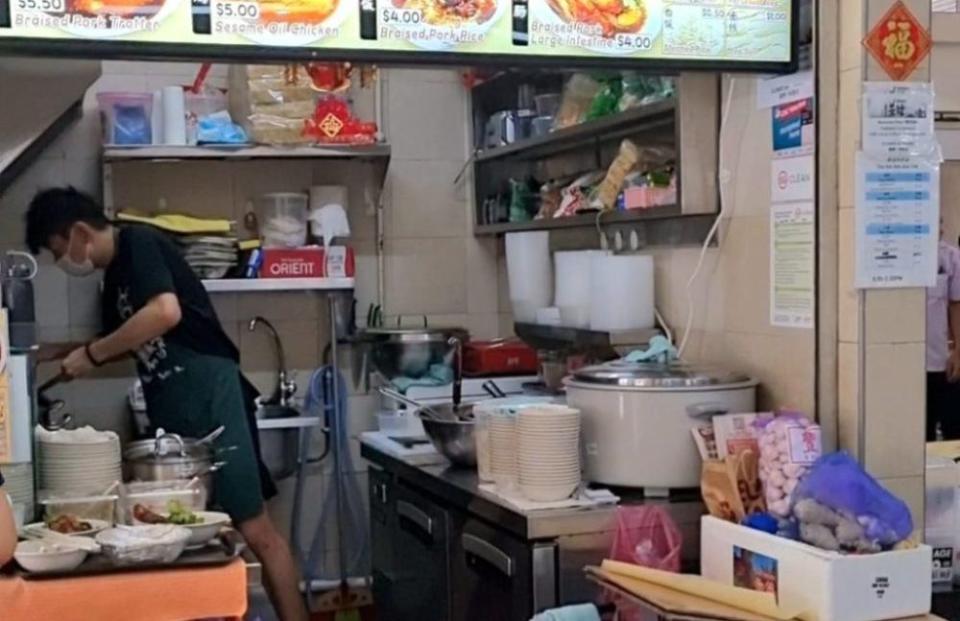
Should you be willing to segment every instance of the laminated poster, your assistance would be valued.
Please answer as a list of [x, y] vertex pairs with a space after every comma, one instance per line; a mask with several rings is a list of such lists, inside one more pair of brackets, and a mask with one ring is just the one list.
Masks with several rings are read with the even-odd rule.
[[771, 286], [770, 319], [771, 325], [789, 328], [813, 328], [815, 313], [815, 208], [812, 202], [776, 204], [771, 207], [770, 227]]
[[856, 274], [855, 287], [860, 288], [887, 288], [930, 287], [936, 283], [940, 209], [939, 196], [939, 165], [924, 158], [907, 158], [876, 160], [861, 152], [857, 155], [855, 220], [856, 234]]
[[917, 157], [939, 157], [934, 124], [934, 93], [932, 85], [927, 83], [871, 82], [863, 84], [862, 107], [862, 148], [867, 155], [878, 158], [910, 156]]
[[272, 47], [327, 48], [376, 52], [389, 51], [479, 54], [509, 56], [686, 60], [787, 63], [791, 57], [791, 0], [0, 0], [0, 39], [7, 37], [76, 40], [130, 41], [165, 44], [252, 45]]

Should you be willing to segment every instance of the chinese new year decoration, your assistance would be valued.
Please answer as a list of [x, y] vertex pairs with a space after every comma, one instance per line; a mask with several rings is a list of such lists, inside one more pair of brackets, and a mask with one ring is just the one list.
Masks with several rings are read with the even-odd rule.
[[318, 100], [313, 117], [305, 121], [305, 133], [321, 144], [373, 144], [376, 140], [377, 127], [376, 123], [362, 121], [354, 116], [347, 102], [342, 98], [335, 95], [325, 95]]
[[931, 49], [932, 42], [929, 33], [906, 6], [899, 0], [874, 27], [863, 41], [864, 45], [892, 79], [899, 81], [905, 80], [927, 56]]

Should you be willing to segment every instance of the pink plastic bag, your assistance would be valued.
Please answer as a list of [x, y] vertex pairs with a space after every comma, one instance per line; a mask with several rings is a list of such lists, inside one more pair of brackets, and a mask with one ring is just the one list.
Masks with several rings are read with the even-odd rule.
[[663, 508], [656, 506], [624, 506], [617, 509], [617, 526], [610, 554], [610, 559], [660, 570], [675, 572], [680, 570], [680, 558], [682, 543], [682, 536], [677, 526], [670, 516]]

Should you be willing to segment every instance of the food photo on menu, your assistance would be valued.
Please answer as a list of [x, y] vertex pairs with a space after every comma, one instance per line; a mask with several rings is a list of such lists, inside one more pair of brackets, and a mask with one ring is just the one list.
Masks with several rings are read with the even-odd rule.
[[90, 38], [156, 31], [165, 18], [172, 14], [181, 0], [21, 0], [10, 3], [11, 23], [14, 27], [35, 28], [51, 28], [80, 37]]
[[389, 0], [380, 4], [376, 16], [377, 30], [372, 36], [361, 19], [361, 38], [375, 38], [384, 41], [405, 42], [417, 48], [425, 50], [444, 51], [463, 46], [480, 44], [494, 40], [491, 34], [493, 27], [502, 22], [505, 15], [509, 12], [510, 0]]
[[271, 46], [299, 46], [312, 44], [324, 40], [336, 39], [341, 36], [343, 23], [350, 17], [353, 4], [344, 0], [212, 0], [209, 7], [202, 7], [194, 12], [195, 24], [198, 12], [208, 10], [210, 35], [236, 35], [253, 43]]

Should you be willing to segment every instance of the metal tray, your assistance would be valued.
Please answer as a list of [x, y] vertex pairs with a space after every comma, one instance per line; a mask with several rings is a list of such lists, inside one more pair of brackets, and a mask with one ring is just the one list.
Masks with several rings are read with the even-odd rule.
[[116, 565], [103, 554], [89, 555], [81, 565], [69, 571], [35, 573], [20, 570], [19, 575], [28, 580], [40, 580], [70, 578], [121, 573], [221, 566], [225, 565], [240, 557], [246, 545], [239, 533], [231, 529], [223, 533], [209, 545], [199, 549], [187, 550], [175, 561], [169, 564], [155, 563], [132, 565]]

